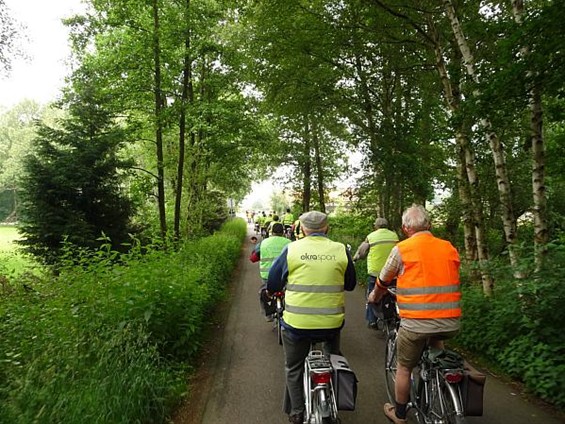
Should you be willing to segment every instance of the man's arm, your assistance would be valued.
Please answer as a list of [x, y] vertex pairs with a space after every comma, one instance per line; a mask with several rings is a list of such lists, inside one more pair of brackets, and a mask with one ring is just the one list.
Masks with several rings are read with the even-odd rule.
[[271, 293], [283, 290], [286, 283], [288, 277], [288, 273], [287, 254], [288, 250], [285, 245], [280, 255], [276, 258], [271, 267], [269, 273], [267, 281], [267, 290]]
[[370, 245], [366, 239], [365, 241], [361, 243], [361, 244], [357, 250], [353, 258], [354, 261], [361, 259], [365, 259], [366, 258], [368, 254], [370, 249]]
[[254, 263], [259, 261], [260, 259], [260, 247], [261, 243], [260, 243], [256, 245], [251, 254], [249, 258], [250, 261]]
[[402, 271], [402, 261], [398, 247], [396, 245], [391, 251], [384, 266], [381, 270], [379, 276], [376, 281], [375, 287], [368, 297], [368, 303], [377, 303], [387, 291], [387, 288], [392, 282]]

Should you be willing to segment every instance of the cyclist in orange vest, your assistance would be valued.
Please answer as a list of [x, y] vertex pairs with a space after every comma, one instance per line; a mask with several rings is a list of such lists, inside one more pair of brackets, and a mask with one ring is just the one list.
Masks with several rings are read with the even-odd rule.
[[406, 412], [409, 396], [411, 371], [417, 364], [427, 342], [437, 348], [443, 348], [443, 340], [454, 336], [459, 332], [461, 311], [460, 302], [461, 297], [459, 275], [460, 260], [457, 250], [450, 242], [435, 237], [430, 233], [431, 221], [428, 213], [422, 205], [413, 205], [404, 212], [402, 218], [402, 229], [408, 237], [394, 247], [380, 273], [374, 290], [370, 293], [368, 301], [373, 303], [379, 300], [393, 280], [397, 278], [397, 302], [401, 319], [397, 342], [397, 367], [395, 387], [396, 406], [385, 402], [384, 413], [395, 424], [407, 423]]

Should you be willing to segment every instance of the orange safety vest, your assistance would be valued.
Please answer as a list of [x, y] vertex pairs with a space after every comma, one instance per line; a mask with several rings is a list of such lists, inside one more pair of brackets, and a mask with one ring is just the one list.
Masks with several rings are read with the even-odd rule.
[[397, 301], [401, 318], [420, 319], [454, 318], [461, 316], [460, 301], [461, 297], [459, 275], [460, 260], [457, 250], [447, 241], [435, 237], [429, 233], [422, 233], [411, 237], [397, 244], [404, 267], [404, 273], [398, 276], [397, 283]]

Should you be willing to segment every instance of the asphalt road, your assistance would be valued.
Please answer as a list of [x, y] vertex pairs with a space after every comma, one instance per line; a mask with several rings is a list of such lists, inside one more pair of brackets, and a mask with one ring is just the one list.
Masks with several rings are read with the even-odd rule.
[[[190, 384], [195, 388], [172, 420], [174, 424], [279, 424], [288, 423], [288, 418], [282, 411], [282, 402], [284, 390], [284, 367], [282, 346], [278, 345], [273, 325], [265, 321], [260, 312], [257, 294], [260, 283], [258, 265], [247, 260], [253, 246], [247, 242], [243, 248], [238, 269], [230, 285], [231, 297], [217, 317], [216, 329], [205, 349], [198, 371]], [[359, 379], [356, 411], [339, 411], [342, 424], [385, 424], [390, 422], [382, 414], [382, 408], [387, 399], [383, 373], [384, 342], [380, 333], [366, 328], [364, 317], [364, 299], [363, 288], [359, 286], [354, 292], [346, 292], [346, 324], [342, 332], [342, 350]], [[483, 417], [467, 417], [467, 424], [550, 424], [565, 423], [565, 419], [527, 401], [513, 388], [487, 373], [484, 413]]]

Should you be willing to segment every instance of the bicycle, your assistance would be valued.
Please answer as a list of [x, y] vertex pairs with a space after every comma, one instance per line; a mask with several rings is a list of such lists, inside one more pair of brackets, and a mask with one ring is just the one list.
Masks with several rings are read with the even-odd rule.
[[[416, 368], [412, 371], [409, 407], [415, 410], [418, 424], [464, 424], [464, 418], [465, 414], [462, 390], [462, 385], [464, 378], [463, 358], [455, 352], [445, 349], [434, 349], [428, 346], [424, 351]], [[394, 302], [396, 314], [385, 327], [387, 335], [385, 347], [385, 378], [387, 394], [391, 403], [395, 403], [395, 394], [394, 390], [396, 375], [396, 344], [400, 319], [396, 302]], [[395, 300], [396, 288], [388, 288], [389, 292]]]
[[319, 349], [315, 349], [318, 343], [323, 343], [322, 349], [327, 347], [326, 343], [320, 340], [312, 343], [309, 353], [304, 362], [303, 385], [304, 389], [305, 407], [304, 424], [339, 424], [337, 403], [335, 393], [333, 379], [334, 370], [331, 362], [330, 355]]
[[287, 239], [292, 240], [293, 240], [293, 235], [292, 226], [287, 224], [285, 224], [284, 227], [284, 235]]
[[274, 324], [277, 331], [277, 337], [279, 345], [282, 345], [282, 320], [284, 309], [284, 291], [279, 291], [272, 294], [275, 302]]
[[341, 410], [355, 411], [357, 391], [357, 379], [346, 358], [339, 354], [329, 354], [330, 342], [321, 340], [312, 340], [309, 353], [304, 362], [303, 385], [304, 389], [305, 407], [304, 424], [338, 424], [342, 422], [337, 414]]

